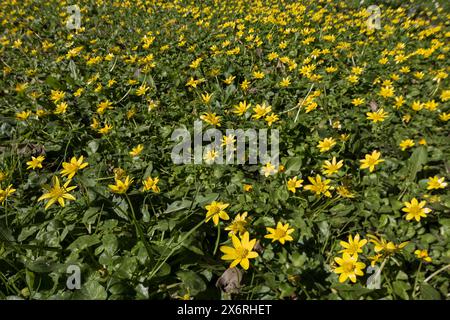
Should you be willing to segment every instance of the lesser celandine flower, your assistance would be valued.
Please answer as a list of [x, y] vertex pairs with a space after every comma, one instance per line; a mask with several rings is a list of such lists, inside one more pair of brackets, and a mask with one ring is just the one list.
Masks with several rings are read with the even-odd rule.
[[12, 194], [17, 190], [13, 188], [12, 185], [10, 185], [3, 190], [0, 186], [0, 204], [3, 206], [8, 196], [12, 195]]
[[343, 160], [337, 161], [336, 157], [333, 157], [331, 162], [328, 160], [324, 161], [323, 165], [322, 166], [322, 172], [326, 175], [333, 175], [333, 174], [338, 172], [339, 170], [343, 165]]
[[402, 151], [404, 151], [409, 148], [413, 147], [415, 144], [413, 140], [411, 139], [404, 139], [406, 140], [402, 140], [399, 145], [400, 146]]
[[308, 179], [311, 183], [310, 185], [306, 185], [305, 184], [304, 189], [313, 192], [316, 196], [320, 196], [322, 194], [326, 196], [327, 197], [331, 197], [331, 194], [329, 190], [332, 187], [328, 185], [332, 181], [328, 179], [325, 179], [323, 181], [320, 175], [316, 175], [316, 177], [308, 177]]
[[249, 240], [249, 233], [246, 231], [240, 240], [236, 235], [232, 234], [231, 236], [233, 247], [227, 246], [221, 246], [220, 249], [224, 254], [221, 258], [223, 260], [233, 260], [228, 268], [232, 268], [240, 264], [243, 269], [246, 270], [249, 268], [250, 264], [249, 259], [253, 259], [258, 257], [258, 253], [252, 250], [256, 243], [256, 239]]
[[405, 207], [401, 209], [403, 210], [402, 211], [407, 213], [406, 217], [405, 217], [407, 221], [414, 219], [418, 222], [419, 222], [422, 217], [427, 217], [427, 213], [430, 213], [432, 210], [423, 206], [427, 205], [425, 200], [420, 202], [415, 198], [414, 198], [409, 202], [404, 202]]
[[153, 177], [148, 177], [144, 180], [143, 181], [143, 191], [147, 191], [151, 190], [156, 193], [160, 193], [160, 189], [157, 185], [159, 181], [159, 179], [158, 177], [152, 178]]
[[28, 165], [27, 169], [31, 169], [35, 170], [36, 169], [40, 169], [43, 167], [42, 164], [42, 163], [45, 159], [45, 157], [44, 156], [40, 156], [36, 157], [32, 156], [32, 160], [27, 162], [26, 164]]
[[58, 202], [61, 207], [65, 207], [65, 200], [77, 200], [74, 196], [70, 194], [70, 190], [71, 191], [77, 187], [75, 186], [69, 186], [71, 181], [70, 179], [65, 182], [63, 186], [60, 185], [59, 177], [55, 176], [54, 175], [53, 179], [53, 187], [49, 188], [48, 192], [43, 194], [38, 200], [39, 201], [49, 199], [44, 209], [47, 209], [55, 203]]
[[294, 232], [294, 228], [289, 228], [289, 224], [287, 223], [283, 225], [283, 223], [279, 222], [278, 222], [275, 228], [266, 227], [266, 231], [270, 233], [266, 235], [263, 238], [272, 239], [272, 242], [279, 241], [283, 246], [286, 241], [293, 241], [293, 237], [289, 235]]
[[246, 226], [248, 222], [247, 219], [248, 212], [244, 212], [241, 214], [237, 214], [236, 216], [230, 224], [230, 225], [225, 228], [226, 231], [229, 231], [230, 238], [232, 234], [242, 236], [246, 231]]
[[336, 143], [337, 142], [333, 139], [335, 138], [325, 138], [325, 139], [319, 142], [318, 145], [317, 145], [321, 153], [323, 153], [330, 150]]
[[268, 106], [265, 102], [261, 105], [262, 104], [257, 104], [253, 110], [253, 112], [256, 114], [252, 115], [252, 118], [257, 119], [259, 119], [266, 116], [267, 114], [271, 112], [272, 108], [269, 104]]
[[68, 176], [68, 179], [72, 179], [77, 172], [82, 169], [83, 169], [88, 166], [88, 163], [84, 162], [84, 157], [80, 156], [78, 160], [76, 157], [72, 157], [70, 161], [71, 162], [63, 162], [62, 167], [63, 165], [63, 171], [62, 169], [61, 174], [64, 178], [64, 176]]
[[205, 207], [207, 211], [206, 216], [206, 221], [204, 222], [207, 222], [212, 218], [214, 225], [216, 225], [219, 223], [219, 219], [225, 220], [229, 220], [229, 215], [224, 211], [229, 205], [228, 203], [218, 202], [214, 201]]
[[388, 114], [389, 113], [385, 112], [383, 108], [381, 108], [375, 112], [367, 112], [366, 115], [367, 115], [367, 119], [371, 120], [375, 123], [384, 121]]
[[422, 260], [426, 262], [432, 262], [432, 258], [428, 256], [428, 250], [421, 250], [417, 249], [419, 250], [415, 250], [414, 253], [418, 259]]
[[348, 279], [355, 284], [356, 281], [356, 276], [363, 276], [364, 274], [362, 270], [367, 266], [363, 263], [357, 261], [358, 255], [351, 255], [347, 253], [343, 253], [343, 257], [335, 257], [334, 260], [339, 266], [333, 270], [335, 273], [339, 274], [339, 282], [342, 283]]
[[128, 176], [127, 175], [123, 181], [117, 178], [115, 178], [115, 185], [108, 185], [109, 189], [110, 187], [111, 192], [118, 194], [125, 194], [129, 188], [133, 181], [133, 179]]
[[201, 114], [200, 119], [206, 122], [211, 125], [216, 126], [220, 126], [220, 116], [218, 116], [214, 113], [206, 113], [202, 115]]
[[360, 168], [362, 169], [366, 169], [368, 168], [370, 172], [373, 172], [375, 170], [375, 166], [384, 161], [383, 159], [380, 159], [381, 153], [376, 150], [375, 150], [371, 153], [373, 154], [367, 154], [365, 155], [365, 159], [359, 161], [361, 162]]
[[368, 234], [367, 237], [371, 240], [368, 240], [376, 246], [374, 246], [374, 250], [377, 254], [378, 253], [382, 252], [388, 254], [392, 254], [397, 252], [404, 248], [409, 242], [410, 241], [403, 242], [397, 245], [390, 241], [389, 242], [383, 238], [380, 237], [380, 238], [374, 235]]
[[132, 149], [129, 153], [132, 157], [136, 157], [143, 151], [144, 147], [142, 144], [140, 144], [138, 145]]
[[447, 186], [447, 182], [445, 182], [445, 178], [443, 177], [433, 176], [435, 177], [429, 177], [428, 179], [427, 186], [427, 190], [439, 189], [443, 189]]
[[342, 241], [340, 241], [340, 244], [344, 249], [338, 252], [343, 253], [347, 253], [351, 255], [357, 255], [362, 252], [362, 250], [363, 246], [367, 244], [367, 240], [365, 239], [361, 239], [360, 241], [360, 235], [356, 234], [354, 239], [350, 233], [348, 236], [348, 242]]
[[268, 162], [262, 167], [261, 171], [264, 176], [267, 177], [274, 174], [278, 172], [277, 168], [270, 162]]
[[288, 190], [294, 193], [296, 192], [296, 189], [300, 188], [302, 185], [303, 180], [298, 180], [298, 177], [296, 176], [292, 178], [290, 178], [287, 182], [287, 186]]
[[244, 102], [239, 102], [239, 104], [234, 106], [234, 108], [232, 112], [237, 115], [240, 116], [244, 115], [251, 106], [251, 104], [247, 104], [246, 101], [242, 101]]

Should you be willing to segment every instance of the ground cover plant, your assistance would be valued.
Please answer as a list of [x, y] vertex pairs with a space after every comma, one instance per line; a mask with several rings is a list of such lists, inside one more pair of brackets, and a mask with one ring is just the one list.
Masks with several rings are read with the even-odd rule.
[[[445, 299], [449, 298], [450, 237], [450, 166], [449, 7], [446, 1], [348, 1], [326, 0], [278, 1], [263, 0], [151, 1], [59, 1], [4, 0], [0, 6], [0, 299]], [[236, 145], [236, 138], [225, 134], [227, 129], [277, 130], [279, 134], [279, 162], [217, 164], [218, 155], [213, 149], [201, 154], [201, 163], [175, 163], [172, 156], [176, 143], [171, 135], [179, 128], [194, 134], [194, 121], [200, 121], [204, 130], [215, 128], [223, 132], [223, 146]]]

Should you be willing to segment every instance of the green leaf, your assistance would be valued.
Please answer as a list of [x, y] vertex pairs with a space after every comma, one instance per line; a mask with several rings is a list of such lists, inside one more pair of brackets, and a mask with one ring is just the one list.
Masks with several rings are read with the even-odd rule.
[[89, 247], [97, 244], [100, 243], [100, 239], [99, 239], [98, 235], [84, 235], [79, 237], [69, 245], [67, 249], [69, 250], [76, 251], [81, 251]]
[[414, 181], [418, 172], [422, 170], [423, 164], [424, 166], [427, 162], [427, 151], [425, 147], [421, 146], [417, 148], [416, 148], [407, 162], [407, 166], [409, 171], [409, 175], [408, 177], [410, 181]]
[[195, 272], [191, 271], [181, 271], [176, 273], [178, 277], [190, 291], [191, 295], [195, 295], [202, 291], [206, 290], [206, 285], [202, 277], [196, 274]]
[[427, 283], [422, 283], [420, 289], [421, 294], [421, 298], [425, 300], [441, 300], [441, 296], [439, 292], [430, 285]]
[[85, 299], [94, 300], [106, 300], [107, 296], [107, 293], [104, 287], [96, 281], [94, 280], [90, 280], [82, 286], [81, 293], [84, 297]]
[[286, 174], [290, 174], [291, 172], [295, 174], [298, 174], [302, 164], [302, 157], [296, 157], [292, 158], [289, 158], [286, 163], [285, 168], [285, 172]]

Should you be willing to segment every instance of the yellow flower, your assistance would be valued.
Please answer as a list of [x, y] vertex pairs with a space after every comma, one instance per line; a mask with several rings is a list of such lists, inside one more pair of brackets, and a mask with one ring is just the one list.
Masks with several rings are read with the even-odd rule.
[[62, 102], [58, 104], [54, 112], [54, 114], [64, 114], [67, 112], [68, 104], [66, 102]]
[[236, 77], [234, 76], [230, 76], [228, 77], [224, 80], [223, 81], [225, 84], [230, 85]]
[[445, 112], [441, 113], [439, 116], [440, 120], [441, 120], [445, 122], [449, 120], [450, 120], [450, 112], [447, 113]]
[[31, 111], [27, 110], [28, 111], [24, 111], [17, 113], [16, 114], [16, 119], [22, 121], [23, 121], [27, 120], [32, 113]]
[[409, 148], [413, 147], [415, 144], [413, 140], [411, 139], [408, 139], [401, 141], [402, 142], [398, 145], [400, 146], [402, 151], [404, 151]]
[[347, 253], [351, 255], [358, 255], [358, 253], [362, 253], [362, 247], [367, 244], [367, 240], [365, 239], [360, 240], [360, 238], [359, 234], [356, 234], [354, 238], [351, 237], [353, 236], [349, 234], [348, 238], [348, 242], [342, 241], [340, 241], [340, 244], [344, 249], [338, 252], [343, 253]]
[[214, 225], [216, 225], [219, 223], [219, 219], [225, 220], [229, 220], [229, 218], [228, 214], [224, 211], [229, 205], [228, 203], [224, 203], [214, 201], [205, 207], [207, 211], [206, 216], [206, 221], [204, 222], [207, 222], [212, 218]]
[[336, 157], [333, 157], [331, 162], [327, 160], [326, 160], [322, 166], [323, 170], [322, 169], [323, 174], [327, 175], [331, 175], [339, 171], [339, 170], [343, 165], [343, 160], [340, 160], [338, 163]]
[[99, 122], [96, 118], [92, 118], [92, 122], [90, 126], [90, 127], [94, 129], [94, 130], [98, 128], [99, 124]]
[[383, 255], [381, 254], [376, 254], [373, 256], [369, 256], [368, 258], [371, 262], [371, 266], [374, 267], [378, 261], [379, 261], [382, 256], [383, 258]]
[[441, 178], [437, 176], [433, 176], [435, 177], [429, 177], [428, 180], [427, 185], [428, 183], [427, 190], [440, 189], [442, 189], [446, 187], [448, 183], [444, 182], [445, 178], [443, 177]]
[[287, 222], [284, 226], [281, 222], [278, 222], [276, 228], [274, 229], [275, 228], [266, 227], [266, 230], [270, 233], [266, 235], [263, 238], [272, 239], [272, 242], [277, 241], [279, 241], [283, 246], [285, 242], [286, 241], [293, 241], [293, 238], [289, 235], [295, 230], [292, 228], [289, 229], [289, 225]]
[[202, 101], [206, 104], [209, 104], [211, 100], [213, 94], [212, 94], [204, 93], [206, 94], [201, 94]]
[[242, 90], [246, 91], [248, 89], [250, 85], [250, 81], [246, 79], [242, 82], [241, 82], [240, 86]]
[[355, 194], [350, 191], [347, 187], [343, 186], [338, 186], [336, 189], [337, 193], [341, 196], [345, 198], [354, 198], [355, 196]]
[[394, 96], [395, 91], [394, 87], [390, 86], [385, 86], [383, 87], [382, 87], [379, 93], [382, 97], [387, 98]]
[[253, 110], [254, 114], [255, 113], [252, 117], [252, 118], [257, 119], [259, 119], [266, 116], [268, 113], [272, 111], [272, 107], [264, 102], [262, 105], [258, 104], [257, 104]]
[[363, 98], [355, 98], [352, 100], [352, 104], [355, 106], [358, 106], [363, 104], [365, 99]]
[[370, 240], [368, 241], [375, 245], [374, 248], [375, 252], [378, 253], [384, 251], [388, 254], [392, 254], [397, 252], [404, 248], [409, 242], [410, 241], [403, 242], [398, 245], [397, 245], [392, 242], [388, 242], [383, 238], [378, 238], [377, 236], [368, 234], [367, 236]]
[[267, 57], [269, 61], [271, 61], [279, 57], [279, 55], [277, 53], [273, 52], [272, 52], [267, 56], [269, 57]]
[[157, 185], [159, 181], [159, 178], [157, 177], [153, 178], [149, 177], [148, 176], [146, 180], [143, 180], [143, 191], [147, 191], [151, 190], [156, 193], [160, 193], [160, 189]]
[[356, 75], [349, 75], [347, 78], [348, 81], [352, 83], [357, 83], [359, 81], [359, 77]]
[[254, 71], [253, 73], [253, 77], [256, 79], [263, 79], [265, 75], [263, 72], [259, 71]]
[[55, 104], [62, 100], [65, 96], [65, 92], [56, 90], [51, 90], [51, 96], [50, 98]]
[[356, 282], [356, 276], [363, 276], [364, 274], [362, 270], [367, 266], [363, 263], [357, 261], [357, 255], [351, 255], [345, 252], [342, 257], [335, 257], [334, 259], [339, 266], [333, 270], [336, 274], [340, 274], [339, 278], [339, 282], [342, 283], [349, 279], [354, 283]]
[[133, 181], [129, 176], [126, 176], [125, 180], [123, 181], [117, 178], [115, 178], [115, 185], [108, 185], [109, 189], [110, 187], [111, 192], [119, 194], [125, 194], [129, 188]]
[[431, 111], [435, 111], [437, 109], [438, 105], [438, 103], [436, 103], [434, 99], [429, 101], [428, 101], [424, 103], [423, 102], [423, 106], [428, 110]]
[[288, 87], [291, 83], [291, 81], [289, 77], [285, 77], [285, 79], [284, 77], [280, 83], [279, 82], [280, 87]]
[[395, 106], [397, 109], [401, 107], [404, 103], [405, 101], [403, 97], [404, 96], [398, 96], [400, 97], [395, 97]]
[[106, 134], [110, 132], [109, 131], [114, 127], [110, 125], [106, 123], [105, 123], [104, 127], [99, 129], [98, 132], [102, 134]]
[[245, 192], [251, 192], [253, 190], [253, 186], [249, 184], [244, 184], [243, 188]]
[[426, 262], [432, 262], [432, 258], [430, 256], [429, 258], [428, 251], [426, 249], [422, 250], [418, 250], [420, 249], [416, 250], [415, 249], [414, 253], [418, 259], [420, 259]]
[[76, 157], [72, 157], [70, 161], [70, 163], [66, 162], [63, 162], [62, 167], [63, 165], [63, 169], [60, 174], [64, 177], [64, 176], [68, 176], [68, 179], [72, 179], [74, 176], [78, 171], [79, 170], [83, 169], [88, 166], [88, 163], [83, 163], [84, 157], [80, 156], [78, 160]]
[[61, 188], [60, 182], [57, 176], [54, 176], [52, 180], [53, 180], [53, 187], [48, 190], [48, 192], [43, 194], [38, 200], [39, 201], [46, 200], [44, 199], [49, 199], [45, 207], [46, 210], [56, 202], [58, 202], [61, 207], [65, 207], [65, 200], [63, 199], [70, 200], [76, 200], [76, 198], [72, 195], [69, 192], [76, 188], [76, 186], [69, 186], [71, 180], [69, 179]]
[[207, 164], [212, 164], [217, 157], [218, 159], [219, 154], [216, 150], [212, 149], [207, 151], [206, 152], [203, 157], [203, 158]]
[[236, 136], [231, 134], [227, 136], [226, 135], [222, 137], [222, 142], [221, 146], [224, 146], [228, 148], [227, 150], [235, 150], [234, 144], [236, 143]]
[[365, 158], [366, 159], [360, 160], [361, 164], [360, 168], [363, 169], [369, 168], [369, 171], [372, 172], [375, 170], [375, 166], [380, 163], [385, 161], [382, 159], [380, 159], [381, 153], [376, 150], [374, 150], [371, 155], [366, 153]]
[[201, 114], [200, 119], [212, 125], [216, 126], [220, 126], [220, 116], [218, 116], [214, 113], [206, 113], [202, 115]]
[[387, 117], [388, 113], [383, 110], [385, 109], [381, 108], [375, 112], [368, 112], [366, 113], [367, 117], [367, 119], [372, 120], [374, 123], [379, 122], [383, 122], [386, 117]]
[[149, 89], [149, 87], [148, 87], [144, 84], [142, 84], [136, 91], [136, 95], [139, 96], [145, 95], [146, 93]]
[[266, 116], [265, 119], [265, 120], [268, 124], [270, 126], [275, 122], [279, 120], [279, 116], [274, 113], [270, 113], [272, 114]]
[[263, 174], [267, 177], [270, 175], [272, 175], [278, 172], [277, 168], [270, 162], [267, 162], [263, 167], [261, 170]]
[[200, 64], [203, 60], [201, 57], [199, 57], [190, 64], [190, 68], [195, 69], [197, 69], [198, 68]]
[[303, 180], [296, 180], [298, 179], [296, 175], [295, 177], [289, 179], [287, 183], [287, 186], [288, 190], [294, 193], [296, 192], [296, 189], [301, 187], [302, 185]]
[[232, 221], [230, 225], [225, 228], [226, 231], [229, 231], [229, 236], [234, 235], [232, 234], [242, 236], [246, 231], [247, 217], [248, 212], [244, 212], [241, 214], [237, 214], [233, 221]]
[[[4, 205], [5, 202], [8, 196], [12, 195], [16, 190], [17, 189], [12, 188], [12, 185], [9, 185], [4, 191], [0, 186], [0, 204]], [[1, 178], [0, 180], [1, 182]]]
[[431, 212], [432, 210], [428, 208], [424, 207], [426, 205], [426, 201], [421, 201], [419, 204], [418, 199], [414, 198], [409, 202], [403, 202], [406, 207], [402, 208], [402, 211], [407, 213], [406, 218], [407, 221], [414, 219], [418, 222], [420, 221], [421, 217], [427, 217], [427, 213]]
[[136, 157], [143, 151], [144, 147], [142, 144], [140, 144], [138, 145], [132, 149], [129, 153], [132, 157]]
[[112, 103], [110, 101], [106, 100], [101, 102], [100, 102], [97, 108], [97, 113], [101, 115], [108, 109], [112, 109]]
[[32, 160], [27, 162], [26, 164], [28, 165], [27, 169], [32, 169], [34, 170], [38, 168], [38, 169], [42, 168], [42, 163], [45, 159], [45, 157], [43, 156], [38, 156], [37, 158], [33, 156], [32, 155]]
[[319, 142], [318, 145], [317, 145], [321, 153], [328, 151], [336, 144], [336, 141], [333, 139], [335, 138], [325, 138], [325, 139]]
[[424, 104], [419, 101], [414, 101], [411, 106], [411, 108], [415, 111], [419, 111], [423, 109], [424, 105]]
[[231, 236], [232, 240], [233, 247], [225, 246], [221, 246], [220, 249], [224, 254], [221, 258], [223, 260], [233, 260], [228, 268], [232, 268], [240, 264], [244, 270], [248, 269], [250, 264], [249, 259], [253, 259], [258, 257], [258, 252], [252, 251], [256, 243], [256, 239], [249, 240], [249, 233], [245, 232], [240, 241], [234, 234]]
[[442, 102], [444, 102], [450, 100], [450, 90], [443, 90], [440, 96]]
[[249, 104], [247, 105], [246, 101], [242, 101], [244, 102], [239, 102], [239, 104], [234, 106], [233, 113], [238, 115], [241, 116], [245, 114], [247, 110], [251, 107], [251, 104]]
[[312, 192], [316, 194], [316, 196], [321, 196], [319, 195], [323, 194], [327, 197], [331, 197], [331, 194], [329, 190], [331, 188], [328, 184], [332, 181], [328, 179], [322, 181], [322, 179], [320, 175], [316, 175], [316, 178], [312, 177], [308, 177], [308, 180], [312, 183], [309, 185], [304, 186], [305, 191], [306, 190], [310, 190]]

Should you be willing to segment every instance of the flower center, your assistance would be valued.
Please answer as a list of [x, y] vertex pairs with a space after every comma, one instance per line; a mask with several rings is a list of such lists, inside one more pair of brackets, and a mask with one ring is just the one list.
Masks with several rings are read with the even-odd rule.
[[286, 236], [286, 231], [285, 231], [281, 229], [276, 229], [275, 232], [275, 237], [280, 238], [282, 238]]
[[240, 247], [236, 249], [236, 254], [238, 257], [238, 258], [242, 259], [246, 258], [249, 252], [248, 250], [242, 247]]
[[353, 272], [354, 268], [354, 264], [351, 262], [344, 262], [341, 267], [343, 268], [344, 272], [349, 273]]

